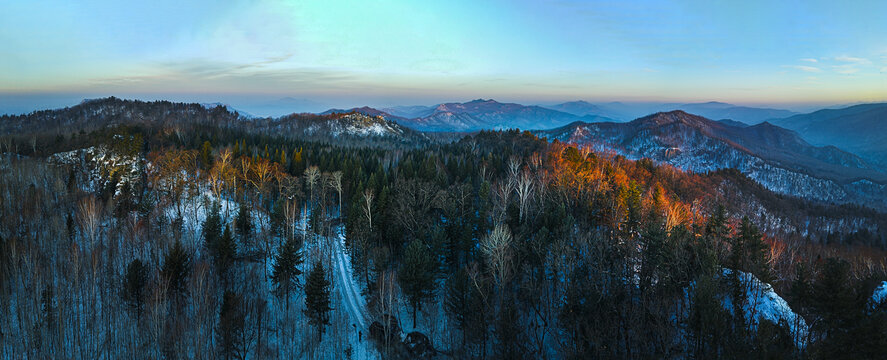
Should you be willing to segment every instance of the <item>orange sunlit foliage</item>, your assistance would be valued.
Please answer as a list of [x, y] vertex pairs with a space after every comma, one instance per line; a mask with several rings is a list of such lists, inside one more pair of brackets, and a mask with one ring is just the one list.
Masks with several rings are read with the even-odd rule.
[[[682, 198], [673, 189], [695, 184], [693, 179], [680, 184], [680, 178], [672, 167], [655, 165], [649, 160], [630, 161], [618, 156], [604, 157], [589, 151], [582, 151], [573, 146], [553, 142], [547, 156], [546, 164], [553, 180], [552, 185], [568, 199], [577, 199], [592, 207], [590, 214], [602, 224], [614, 228], [631, 217], [630, 211], [660, 219], [667, 231], [675, 226], [688, 225], [698, 220], [692, 209], [696, 197]], [[682, 191], [691, 194], [698, 193], [691, 191]], [[685, 177], [693, 176], [681, 173]]]

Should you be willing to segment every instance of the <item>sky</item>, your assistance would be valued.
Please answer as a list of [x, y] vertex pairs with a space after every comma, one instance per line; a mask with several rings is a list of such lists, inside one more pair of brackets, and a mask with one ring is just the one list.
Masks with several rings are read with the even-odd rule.
[[0, 0], [0, 113], [14, 113], [76, 104], [80, 99], [110, 96], [129, 98], [225, 103], [248, 112], [319, 111], [329, 107], [415, 105], [486, 98], [526, 103], [553, 103], [572, 100], [693, 102], [714, 101], [795, 109], [813, 105], [887, 101], [887, 1], [494, 1], [322, 0], [140, 1], [98, 0]]

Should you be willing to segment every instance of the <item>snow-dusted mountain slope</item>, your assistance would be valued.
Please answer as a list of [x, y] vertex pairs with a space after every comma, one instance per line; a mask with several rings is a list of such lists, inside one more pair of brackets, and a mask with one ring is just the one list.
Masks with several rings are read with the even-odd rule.
[[372, 116], [358, 112], [338, 113], [334, 112], [326, 115], [295, 114], [275, 119], [268, 123], [261, 125], [267, 127], [272, 131], [296, 137], [327, 141], [389, 142], [416, 145], [425, 143], [429, 141], [428, 137], [421, 133], [401, 125], [380, 115]]
[[598, 151], [611, 152], [635, 159], [648, 158], [661, 163], [667, 163], [685, 170], [703, 172], [734, 167], [774, 192], [812, 199], [840, 203], [861, 203], [883, 208], [887, 205], [887, 175], [859, 157], [831, 146], [821, 147], [812, 146], [793, 132], [767, 123], [744, 127], [739, 127], [678, 111], [658, 113], [626, 123], [574, 123], [558, 129], [537, 132], [538, 135], [591, 148]]
[[537, 106], [529, 106], [513, 103], [503, 103], [492, 100], [479, 99], [463, 103], [446, 103], [440, 104], [430, 110], [419, 113], [424, 116], [399, 120], [404, 125], [423, 131], [475, 131], [485, 129], [550, 129], [577, 121], [606, 121], [611, 119], [593, 115], [581, 116]]

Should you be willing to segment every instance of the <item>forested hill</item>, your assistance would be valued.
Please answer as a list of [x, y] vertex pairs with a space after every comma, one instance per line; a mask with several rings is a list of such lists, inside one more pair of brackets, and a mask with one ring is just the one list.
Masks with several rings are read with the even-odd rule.
[[72, 134], [83, 134], [116, 126], [123, 126], [162, 129], [166, 133], [181, 137], [199, 132], [238, 131], [261, 134], [276, 134], [284, 137], [353, 146], [362, 145], [409, 147], [427, 143], [431, 140], [421, 133], [380, 117], [366, 115], [354, 112], [318, 115], [309, 113], [293, 114], [277, 118], [260, 118], [244, 116], [222, 105], [214, 104], [210, 107], [194, 103], [178, 103], [166, 101], [151, 101], [126, 100], [111, 97], [85, 101], [75, 106], [61, 109], [39, 111], [23, 115], [0, 115], [0, 135], [11, 145], [23, 150], [27, 148], [45, 155], [59, 150]]
[[[773, 193], [733, 169], [691, 174], [653, 161], [591, 151], [519, 131], [482, 131], [452, 143], [389, 141], [349, 144], [336, 136], [313, 138], [310, 131], [347, 131], [349, 124], [373, 131], [348, 136], [385, 138], [399, 129], [384, 120], [353, 113], [248, 121], [227, 110], [161, 102], [137, 103], [108, 99], [57, 112], [4, 118], [0, 176], [0, 357], [63, 358], [187, 357], [232, 358], [306, 358], [325, 353], [361, 358], [742, 358], [751, 353], [768, 358], [868, 357], [885, 352], [887, 309], [879, 290], [886, 279], [884, 215], [864, 207], [823, 205]], [[43, 116], [55, 125], [29, 127]], [[302, 123], [304, 117], [333, 123]], [[108, 116], [105, 108], [125, 104]]]

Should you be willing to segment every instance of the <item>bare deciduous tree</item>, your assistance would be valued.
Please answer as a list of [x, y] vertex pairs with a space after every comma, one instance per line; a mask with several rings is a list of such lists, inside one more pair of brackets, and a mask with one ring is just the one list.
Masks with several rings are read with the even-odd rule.
[[340, 171], [333, 172], [331, 177], [332, 183], [333, 188], [337, 191], [338, 195], [338, 199], [340, 216], [341, 218], [342, 206], [342, 192], [343, 190], [342, 185], [342, 181], [343, 173], [344, 172]]
[[295, 237], [295, 234], [299, 210], [297, 201], [290, 199], [286, 199], [284, 206], [284, 213], [287, 229], [287, 238], [291, 239]]
[[515, 180], [518, 176], [520, 169], [521, 163], [521, 159], [516, 156], [511, 156], [508, 161], [508, 173], [509, 181]]
[[364, 200], [362, 207], [364, 214], [367, 219], [369, 231], [372, 231], [372, 204], [374, 197], [374, 192], [370, 189], [365, 189], [363, 196]]
[[516, 189], [519, 201], [519, 215], [522, 222], [526, 213], [528, 205], [533, 192], [534, 184], [534, 180], [528, 169], [524, 169], [517, 180]]
[[504, 221], [506, 217], [508, 204], [512, 190], [510, 185], [503, 182], [493, 184], [492, 188], [494, 209], [493, 207], [493, 218], [495, 223], [500, 223]]
[[397, 275], [394, 270], [386, 270], [377, 277], [377, 295], [376, 310], [383, 326], [383, 342], [386, 348], [390, 347], [390, 340], [394, 337], [388, 332], [392, 331], [395, 319], [392, 315], [397, 307], [397, 300], [396, 283]]
[[491, 272], [494, 279], [498, 285], [506, 282], [511, 272], [512, 251], [511, 247], [513, 238], [511, 232], [505, 225], [499, 224], [494, 228], [492, 232], [483, 238], [480, 245], [481, 251], [491, 268]]
[[90, 247], [94, 246], [100, 224], [101, 209], [97, 199], [91, 195], [81, 199], [78, 205], [77, 221], [80, 225], [82, 233], [88, 238]]
[[313, 201], [315, 194], [314, 190], [321, 175], [319, 170], [317, 166], [310, 166], [305, 170], [304, 174], [306, 181], [307, 186], [308, 184], [309, 190], [309, 201]]

